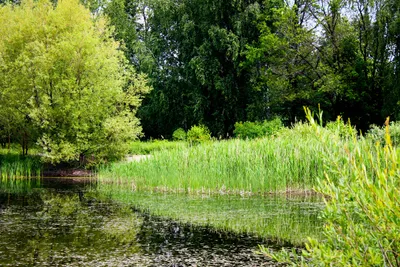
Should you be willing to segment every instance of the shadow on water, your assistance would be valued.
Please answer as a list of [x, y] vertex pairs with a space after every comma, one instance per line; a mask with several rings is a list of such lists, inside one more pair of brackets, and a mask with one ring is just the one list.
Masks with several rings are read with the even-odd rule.
[[[264, 238], [252, 234], [239, 234], [232, 231], [220, 231], [209, 225], [195, 225], [191, 223], [172, 219], [142, 211], [131, 204], [116, 203], [96, 189], [96, 184], [87, 180], [47, 179], [26, 182], [24, 187], [22, 181], [18, 186], [0, 181], [0, 266], [7, 266], [175, 266], [271, 266], [275, 264], [262, 256], [254, 253], [258, 245], [268, 241]], [[274, 241], [271, 246], [277, 248], [278, 244]], [[136, 201], [138, 201], [140, 195], [136, 195]]]

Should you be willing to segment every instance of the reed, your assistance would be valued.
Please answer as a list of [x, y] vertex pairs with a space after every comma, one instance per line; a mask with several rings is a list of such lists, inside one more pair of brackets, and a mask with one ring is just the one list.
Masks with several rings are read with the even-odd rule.
[[[339, 164], [344, 164], [344, 160], [351, 149], [359, 142], [369, 143], [364, 139], [359, 138], [355, 135], [343, 137], [343, 129], [327, 128], [322, 127], [314, 121], [311, 114], [309, 123], [298, 123], [291, 128], [282, 130], [278, 136], [254, 140], [240, 140], [236, 139], [207, 142], [191, 146], [179, 146], [166, 150], [154, 151], [148, 159], [137, 162], [120, 162], [101, 167], [98, 172], [101, 180], [114, 183], [125, 184], [129, 187], [139, 190], [151, 190], [197, 192], [234, 193], [240, 194], [249, 193], [283, 192], [297, 190], [303, 191], [312, 189], [327, 171], [324, 167], [324, 154], [334, 154], [338, 158], [332, 159]], [[331, 174], [332, 179], [335, 179], [335, 175]]]
[[360, 138], [356, 143], [348, 143], [343, 146], [346, 152], [344, 156], [333, 151], [327, 154], [325, 167], [327, 175], [318, 185], [317, 190], [323, 194], [329, 196], [326, 200], [326, 206], [321, 215], [325, 223], [323, 230], [324, 240], [311, 239], [307, 242], [306, 247], [299, 255], [294, 251], [284, 251], [277, 253], [271, 252], [267, 247], [261, 247], [261, 251], [274, 259], [291, 266], [400, 266], [399, 256], [400, 252], [400, 201], [399, 197], [400, 193], [399, 149], [392, 145], [391, 134], [391, 126], [388, 119], [386, 123], [384, 145], [379, 142], [375, 143], [369, 139]]
[[129, 153], [131, 154], [140, 155], [144, 155], [152, 153], [156, 151], [173, 149], [185, 147], [188, 145], [187, 142], [181, 141], [174, 141], [174, 142], [166, 140], [154, 140], [150, 141], [143, 142], [139, 141], [135, 141], [130, 144], [129, 149]]
[[0, 153], [0, 175], [2, 180], [14, 179], [30, 177], [36, 176], [40, 176], [42, 165], [39, 157], [35, 156], [22, 156], [16, 152], [8, 152], [6, 153]]

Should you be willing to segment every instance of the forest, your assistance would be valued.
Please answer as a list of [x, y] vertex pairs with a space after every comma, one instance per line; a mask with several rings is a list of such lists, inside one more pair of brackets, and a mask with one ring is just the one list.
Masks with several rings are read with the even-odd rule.
[[303, 105], [316, 109], [319, 103], [327, 120], [335, 120], [338, 115], [347, 118], [361, 130], [366, 131], [371, 124], [383, 125], [386, 117], [398, 119], [400, 22], [398, 1], [386, 0], [371, 1], [363, 0], [351, 1], [337, 0], [251, 1], [239, 0], [229, 1], [219, 0], [215, 1], [191, 0], [174, 1], [164, 0], [130, 1], [117, 0], [103, 8], [115, 29], [115, 39], [124, 41], [126, 56], [139, 72], [147, 74], [152, 91], [138, 111], [146, 138], [168, 138], [178, 127], [186, 130], [198, 123], [206, 125], [214, 136], [224, 138], [232, 135], [235, 122], [269, 120], [277, 115], [288, 125], [304, 118]]
[[[81, 3], [90, 9], [90, 14], [83, 11], [66, 11], [79, 18], [76, 27], [68, 28], [69, 23], [58, 9], [48, 20], [43, 12], [52, 8], [48, 5], [30, 12], [30, 17], [21, 10], [14, 15], [11, 10], [20, 2], [4, 2], [1, 11], [1, 29], [0, 58], [0, 136], [3, 147], [12, 142], [21, 144], [26, 154], [29, 145], [38, 144], [56, 161], [86, 154], [122, 155], [121, 143], [133, 139], [170, 139], [177, 128], [187, 131], [194, 125], [205, 125], [217, 139], [233, 136], [235, 122], [272, 120], [278, 116], [287, 126], [304, 118], [303, 105], [315, 110], [320, 104], [326, 121], [333, 120], [340, 115], [364, 132], [373, 124], [382, 125], [388, 115], [393, 120], [398, 119], [400, 46], [400, 3], [394, 0], [355, 1], [333, 0], [256, 0], [205, 0], [129, 0], [95, 1], [88, 0]], [[14, 24], [11, 16], [18, 20]], [[96, 25], [89, 25], [93, 19]]]

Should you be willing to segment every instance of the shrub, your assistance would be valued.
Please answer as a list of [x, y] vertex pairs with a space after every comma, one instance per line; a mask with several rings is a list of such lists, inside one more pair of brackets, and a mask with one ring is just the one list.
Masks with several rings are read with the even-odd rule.
[[187, 135], [184, 129], [180, 128], [176, 129], [173, 133], [172, 138], [173, 136], [173, 140], [178, 141], [182, 141], [186, 140], [187, 136]]
[[211, 139], [211, 135], [210, 131], [206, 126], [202, 125], [196, 126], [196, 125], [192, 127], [191, 128], [187, 133], [187, 140], [191, 143], [197, 143], [207, 141]]
[[[374, 143], [380, 142], [379, 143], [384, 145], [385, 143], [385, 135], [386, 131], [385, 130], [385, 126], [380, 127], [376, 125], [371, 125], [370, 129], [367, 133], [367, 138], [371, 139]], [[397, 122], [391, 122], [389, 125], [389, 132], [391, 139], [390, 139], [393, 145], [396, 146], [400, 144], [400, 121], [395, 121]]]
[[338, 116], [336, 121], [329, 122], [326, 124], [326, 128], [336, 134], [343, 138], [349, 138], [356, 135], [357, 133], [357, 131], [355, 127], [350, 124], [350, 120], [348, 123], [346, 123], [342, 120], [341, 116]]
[[241, 138], [244, 139], [251, 139], [258, 138], [266, 136], [270, 136], [276, 134], [282, 127], [283, 129], [283, 124], [281, 120], [279, 118], [275, 118], [275, 119], [269, 121], [265, 120], [264, 122], [239, 122], [235, 123], [235, 128], [234, 133], [235, 137]]

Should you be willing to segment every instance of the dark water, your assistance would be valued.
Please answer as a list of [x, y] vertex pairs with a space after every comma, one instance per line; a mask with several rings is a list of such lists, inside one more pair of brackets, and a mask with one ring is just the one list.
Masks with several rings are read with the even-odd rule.
[[274, 266], [275, 264], [263, 256], [255, 254], [259, 244], [266, 244], [276, 249], [281, 245], [258, 237], [252, 234], [239, 234], [228, 231], [219, 231], [212, 227], [183, 223], [139, 211], [131, 205], [118, 204], [96, 190], [95, 184], [87, 181], [78, 181], [70, 179], [44, 179], [40, 183], [32, 181], [28, 183], [10, 183], [0, 182], [0, 266], [196, 266]]

